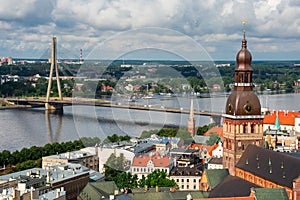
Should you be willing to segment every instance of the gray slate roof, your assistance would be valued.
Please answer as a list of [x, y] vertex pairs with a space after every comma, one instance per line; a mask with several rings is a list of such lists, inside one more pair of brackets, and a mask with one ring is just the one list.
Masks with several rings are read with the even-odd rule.
[[236, 165], [236, 167], [246, 171], [250, 172], [255, 175], [271, 181], [282, 186], [285, 186], [292, 189], [293, 179], [300, 177], [300, 158], [293, 157], [287, 154], [283, 153], [277, 152], [253, 145], [248, 145], [248, 146], [240, 159]]

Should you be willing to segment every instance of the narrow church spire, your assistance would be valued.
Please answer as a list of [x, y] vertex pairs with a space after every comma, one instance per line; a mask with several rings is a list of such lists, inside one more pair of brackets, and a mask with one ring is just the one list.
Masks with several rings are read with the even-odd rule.
[[196, 133], [195, 126], [195, 121], [194, 112], [194, 108], [193, 99], [191, 99], [190, 111], [190, 115], [188, 121], [188, 131], [192, 137], [194, 137]]
[[190, 112], [190, 119], [193, 119], [194, 117], [194, 110], [193, 99], [191, 99]]
[[279, 130], [281, 128], [280, 125], [278, 114], [278, 113], [277, 111], [275, 123], [273, 128], [276, 130]]

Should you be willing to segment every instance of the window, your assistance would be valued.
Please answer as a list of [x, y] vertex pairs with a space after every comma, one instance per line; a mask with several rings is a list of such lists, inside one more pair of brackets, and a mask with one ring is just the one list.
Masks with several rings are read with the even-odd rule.
[[238, 147], [241, 147], [242, 144], [241, 141], [238, 141]]
[[182, 185], [181, 188], [184, 189], [184, 185]]
[[247, 133], [247, 126], [245, 125], [243, 125], [243, 133]]
[[179, 180], [179, 179], [177, 179], [176, 181], [178, 184]]
[[186, 189], [189, 189], [189, 185], [188, 186], [187, 184]]
[[180, 180], [183, 182], [184, 182], [184, 179]]
[[196, 185], [194, 185], [193, 188], [196, 189]]
[[255, 133], [255, 125], [253, 124], [251, 124], [251, 133]]
[[187, 182], [189, 182], [189, 179], [187, 179]]
[[196, 181], [196, 179], [193, 179], [194, 184]]
[[250, 82], [248, 77], [248, 73], [245, 73], [245, 83], [246, 83]]
[[242, 83], [244, 82], [244, 79], [243, 74], [239, 74], [239, 82]]

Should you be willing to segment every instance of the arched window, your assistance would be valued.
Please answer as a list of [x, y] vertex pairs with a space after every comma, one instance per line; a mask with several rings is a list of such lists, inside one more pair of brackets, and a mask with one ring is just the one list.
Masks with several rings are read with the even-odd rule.
[[239, 74], [239, 83], [243, 83], [244, 82], [244, 78], [243, 74]]
[[245, 83], [249, 83], [250, 81], [249, 80], [248, 73], [245, 73]]

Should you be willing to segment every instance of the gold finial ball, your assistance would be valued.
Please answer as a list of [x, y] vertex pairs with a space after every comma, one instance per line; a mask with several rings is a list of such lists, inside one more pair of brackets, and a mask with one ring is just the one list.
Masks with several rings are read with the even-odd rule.
[[[243, 26], [245, 26], [249, 23], [248, 22], [247, 20], [243, 20], [242, 22]], [[246, 29], [243, 29], [243, 32], [246, 33]]]

